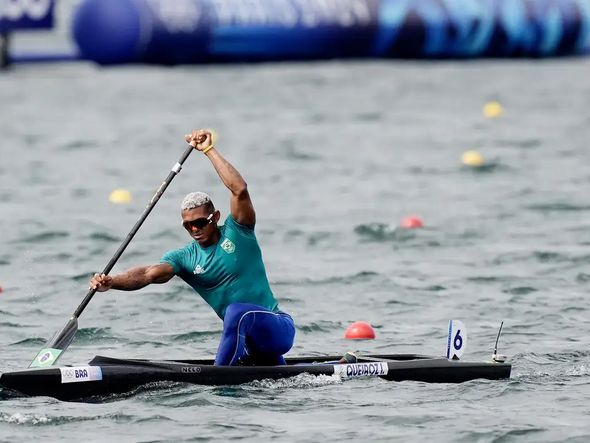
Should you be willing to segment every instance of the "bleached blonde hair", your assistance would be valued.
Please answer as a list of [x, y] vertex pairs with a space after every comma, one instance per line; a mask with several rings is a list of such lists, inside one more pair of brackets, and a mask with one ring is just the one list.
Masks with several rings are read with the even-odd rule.
[[213, 212], [215, 209], [210, 196], [203, 192], [193, 192], [186, 195], [183, 200], [181, 204], [181, 211], [188, 210], [203, 206], [206, 206], [209, 211]]

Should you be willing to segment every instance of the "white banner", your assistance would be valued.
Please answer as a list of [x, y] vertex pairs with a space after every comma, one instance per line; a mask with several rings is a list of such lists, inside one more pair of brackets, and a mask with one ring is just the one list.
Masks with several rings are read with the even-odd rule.
[[447, 343], [447, 359], [459, 360], [461, 357], [466, 346], [467, 334], [465, 326], [461, 321], [455, 320], [450, 320], [449, 325]]
[[87, 382], [90, 381], [98, 381], [102, 380], [102, 369], [98, 366], [79, 366], [75, 367], [60, 367], [61, 377], [61, 383]]

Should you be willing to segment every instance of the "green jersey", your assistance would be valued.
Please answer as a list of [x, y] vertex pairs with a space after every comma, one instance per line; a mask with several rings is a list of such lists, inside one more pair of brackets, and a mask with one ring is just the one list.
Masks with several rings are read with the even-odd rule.
[[169, 264], [174, 268], [174, 272], [194, 289], [215, 311], [219, 317], [223, 319], [227, 307], [233, 303], [249, 303], [264, 307], [274, 312], [278, 312], [278, 304], [270, 288], [262, 258], [262, 254], [253, 228], [237, 223], [230, 214], [226, 219], [224, 225], [219, 227], [220, 233], [220, 239], [216, 244], [206, 247], [202, 247], [195, 241], [179, 249], [168, 251], [159, 262]]

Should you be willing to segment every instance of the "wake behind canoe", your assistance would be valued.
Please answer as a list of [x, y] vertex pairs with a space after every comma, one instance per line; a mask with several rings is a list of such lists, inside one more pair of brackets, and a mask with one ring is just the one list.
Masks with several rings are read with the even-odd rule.
[[158, 382], [175, 382], [206, 385], [236, 385], [264, 379], [283, 379], [303, 374], [337, 376], [343, 379], [366, 377], [377, 377], [391, 381], [418, 381], [432, 383], [459, 383], [477, 379], [499, 380], [510, 377], [511, 367], [510, 363], [461, 361], [413, 354], [385, 354], [359, 357], [358, 362], [349, 364], [321, 363], [338, 361], [339, 356], [316, 356], [289, 358], [285, 366], [213, 366], [213, 360], [160, 360], [120, 359], [98, 356], [84, 366], [68, 366], [39, 369], [30, 369], [5, 373], [0, 376], [0, 384], [9, 395], [48, 396], [63, 400], [82, 400], [95, 397], [126, 393], [146, 384]]

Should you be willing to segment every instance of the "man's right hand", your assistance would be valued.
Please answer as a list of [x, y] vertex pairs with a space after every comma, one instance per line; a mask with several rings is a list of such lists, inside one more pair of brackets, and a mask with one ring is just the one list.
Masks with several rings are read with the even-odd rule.
[[203, 151], [212, 146], [212, 135], [210, 131], [203, 129], [199, 130], [193, 130], [191, 134], [185, 135], [185, 139], [187, 143], [194, 147], [199, 151]]
[[89, 283], [89, 288], [94, 289], [99, 292], [103, 292], [107, 291], [112, 288], [113, 283], [113, 279], [110, 275], [100, 274], [96, 273], [91, 279]]

